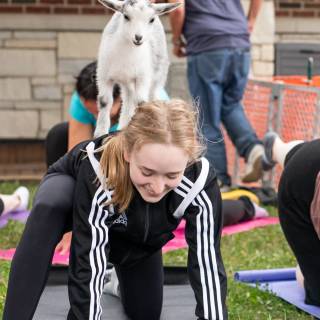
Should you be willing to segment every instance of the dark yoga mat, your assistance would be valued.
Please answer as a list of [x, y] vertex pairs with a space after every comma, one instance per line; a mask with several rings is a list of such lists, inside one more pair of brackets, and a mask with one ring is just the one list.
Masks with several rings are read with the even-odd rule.
[[[164, 281], [165, 285], [184, 285], [189, 284], [189, 279], [187, 273], [187, 268], [178, 266], [164, 266]], [[52, 266], [50, 272], [48, 281], [48, 285], [67, 285], [68, 277], [68, 268], [64, 266]]]
[[[179, 319], [188, 320], [195, 320], [195, 300], [193, 292], [188, 282], [187, 270], [186, 267], [171, 267], [164, 267], [165, 282], [164, 291], [164, 300], [161, 320], [175, 320]], [[50, 273], [47, 286], [42, 296], [34, 318], [34, 320], [59, 320], [66, 319], [66, 315], [69, 307], [69, 303], [67, 291], [67, 268], [63, 267], [52, 267]], [[103, 294], [102, 298], [103, 314], [102, 320], [128, 320], [123, 311], [121, 303], [119, 299], [109, 295]]]
[[[194, 320], [195, 318], [194, 311], [195, 313], [195, 300], [192, 289], [189, 285], [183, 285], [167, 286], [164, 286], [164, 299], [161, 320], [175, 320], [179, 319], [188, 320]], [[34, 318], [34, 320], [59, 320], [66, 319], [67, 311], [68, 313], [69, 304], [67, 292], [67, 286], [61, 285], [56, 286], [47, 286], [42, 296]], [[109, 295], [103, 294], [102, 299], [103, 314], [102, 317], [103, 320], [128, 320], [123, 311], [120, 299], [114, 297]]]

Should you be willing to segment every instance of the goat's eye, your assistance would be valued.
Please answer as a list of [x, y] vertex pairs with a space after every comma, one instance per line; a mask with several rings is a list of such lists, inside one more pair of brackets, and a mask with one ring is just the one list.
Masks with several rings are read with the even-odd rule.
[[152, 24], [155, 20], [155, 18], [151, 18], [153, 19], [150, 19], [149, 23]]
[[130, 19], [128, 15], [124, 14], [124, 16], [125, 20], [130, 21]]

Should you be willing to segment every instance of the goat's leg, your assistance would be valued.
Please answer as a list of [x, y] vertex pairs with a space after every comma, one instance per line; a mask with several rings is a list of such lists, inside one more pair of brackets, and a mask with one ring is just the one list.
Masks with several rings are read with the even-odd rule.
[[108, 133], [110, 128], [110, 115], [111, 109], [113, 105], [113, 94], [112, 96], [113, 84], [111, 83], [107, 83], [103, 88], [99, 88], [99, 92], [98, 101], [97, 101], [99, 113], [98, 114], [95, 132], [94, 133], [94, 137], [99, 137], [103, 135]]
[[131, 83], [125, 86], [121, 86], [122, 104], [121, 111], [119, 119], [119, 129], [123, 128], [128, 124], [132, 117], [134, 113], [135, 107], [135, 94], [134, 85], [135, 84]]
[[162, 59], [157, 67], [154, 71], [154, 75], [151, 86], [150, 93], [150, 99], [151, 101], [156, 100], [161, 100], [161, 90], [163, 90], [164, 89], [167, 78], [169, 63], [164, 59]]
[[163, 87], [158, 85], [158, 84], [155, 83], [151, 88], [150, 93], [150, 101], [162, 100], [161, 93], [161, 89], [163, 89]]
[[136, 89], [135, 98], [135, 107], [145, 102], [151, 101], [150, 98], [150, 93], [151, 85], [150, 74], [147, 78], [147, 76], [142, 78], [137, 78], [136, 81], [135, 85]]

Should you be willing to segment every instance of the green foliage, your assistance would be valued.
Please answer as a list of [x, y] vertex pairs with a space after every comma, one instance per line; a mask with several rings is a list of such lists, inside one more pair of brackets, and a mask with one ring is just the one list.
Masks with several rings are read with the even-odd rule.
[[[286, 267], [293, 267], [297, 264], [287, 244], [279, 225], [256, 229], [251, 231], [223, 237], [221, 243], [221, 248], [226, 270], [228, 277], [228, 299], [227, 301], [230, 320], [311, 320], [311, 317], [273, 295], [234, 281], [233, 276], [234, 272], [240, 270], [277, 268]], [[17, 222], [10, 222], [7, 226], [0, 230], [0, 247], [5, 248], [16, 247], [23, 230], [23, 225]], [[2, 313], [8, 278], [10, 263], [4, 261], [0, 261], [0, 318], [2, 317]], [[164, 255], [164, 265], [185, 266], [187, 262], [187, 250], [177, 250]], [[19, 186], [18, 181], [14, 183], [0, 183], [0, 193], [11, 193]], [[33, 198], [36, 188], [36, 183], [27, 184]], [[272, 216], [276, 216], [277, 212], [275, 208], [269, 207], [267, 208]]]

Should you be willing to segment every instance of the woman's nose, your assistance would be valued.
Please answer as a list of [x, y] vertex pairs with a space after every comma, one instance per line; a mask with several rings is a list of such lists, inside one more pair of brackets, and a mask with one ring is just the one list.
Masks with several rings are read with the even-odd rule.
[[165, 183], [162, 178], [158, 178], [154, 180], [152, 184], [152, 190], [155, 194], [159, 194], [163, 193], [163, 192], [165, 188]]

